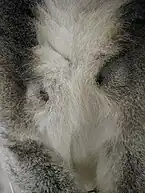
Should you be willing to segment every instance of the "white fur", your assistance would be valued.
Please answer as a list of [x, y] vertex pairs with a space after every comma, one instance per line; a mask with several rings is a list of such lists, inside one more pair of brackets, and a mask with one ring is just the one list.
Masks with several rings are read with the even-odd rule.
[[[115, 18], [115, 11], [125, 2], [119, 0], [103, 1], [69, 0], [57, 1], [46, 0], [47, 7], [44, 11], [43, 7], [39, 7], [40, 17], [36, 24], [39, 47], [35, 48], [35, 53], [38, 57], [39, 61], [35, 68], [36, 75], [43, 77], [40, 81], [49, 95], [50, 99], [45, 105], [35, 104], [35, 112], [34, 119], [39, 132], [42, 134], [45, 142], [53, 147], [63, 158], [68, 165], [73, 167], [87, 190], [96, 187], [96, 161], [98, 154], [100, 161], [102, 155], [99, 153], [104, 143], [109, 140], [114, 141], [119, 135], [118, 117], [119, 111], [116, 106], [107, 96], [104, 91], [98, 88], [94, 78], [100, 68], [103, 64], [104, 59], [108, 57], [115, 50], [117, 53], [117, 47], [111, 42], [111, 37], [119, 27]], [[36, 86], [33, 82], [28, 89], [28, 100], [34, 97]], [[102, 174], [101, 180], [111, 165], [110, 166]], [[103, 170], [104, 164], [100, 164], [100, 170]], [[89, 165], [90, 163], [94, 166], [92, 171]], [[84, 174], [86, 170], [87, 175]]]

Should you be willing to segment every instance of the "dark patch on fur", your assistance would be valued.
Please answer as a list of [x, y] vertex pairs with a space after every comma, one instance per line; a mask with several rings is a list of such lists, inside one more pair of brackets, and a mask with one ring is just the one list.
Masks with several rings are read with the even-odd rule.
[[[73, 178], [63, 167], [63, 165], [62, 161], [59, 156], [57, 159], [52, 158], [52, 153], [53, 155], [55, 154], [41, 144], [38, 144], [37, 142], [29, 140], [22, 143], [23, 142], [16, 141], [16, 144], [9, 146], [9, 148], [15, 155], [17, 159], [17, 164], [21, 166], [21, 171], [17, 172], [17, 168], [13, 167], [11, 167], [11, 171], [12, 173], [15, 177], [16, 183], [20, 185], [21, 188], [28, 192], [44, 193], [55, 193], [53, 192], [62, 193], [78, 193], [83, 192], [76, 188]], [[29, 174], [25, 176], [25, 172], [27, 174], [29, 171]]]
[[145, 1], [143, 0], [132, 0], [122, 6], [120, 10], [121, 12], [120, 20], [122, 24], [122, 34], [124, 38], [123, 43], [125, 44], [126, 42], [127, 49], [136, 49], [141, 46], [144, 46], [145, 44], [144, 38], [145, 24]]
[[124, 106], [123, 104], [124, 112], [124, 128], [122, 132], [123, 138], [122, 142], [125, 149], [124, 154], [122, 158], [122, 176], [119, 183], [118, 188], [118, 192], [128, 192], [134, 193], [145, 192], [145, 182], [144, 184], [145, 176], [144, 174], [145, 168], [144, 160], [145, 162], [144, 151], [145, 147], [144, 142], [145, 135], [144, 132], [144, 128], [141, 126], [144, 121], [145, 117], [144, 108], [142, 108], [142, 104], [144, 107], [145, 101], [143, 98], [145, 94], [144, 78], [145, 76], [145, 52], [144, 54], [145, 46], [144, 34], [145, 30], [145, 0], [133, 0], [128, 3], [122, 6], [121, 11], [121, 15], [120, 20], [122, 24], [122, 34], [123, 40], [119, 42], [122, 47], [122, 50], [124, 50], [124, 55], [121, 59], [119, 65], [126, 65], [127, 74], [126, 72], [127, 79], [126, 83], [123, 89], [119, 87], [120, 91], [120, 97], [122, 101], [124, 96]]
[[[132, 0], [125, 4], [118, 10], [117, 15], [118, 18], [121, 23], [121, 28], [117, 35], [116, 37], [115, 35], [115, 41], [118, 45], [120, 48], [120, 53], [111, 57], [108, 58], [105, 62], [99, 73], [96, 78], [96, 82], [101, 86], [105, 85], [107, 86], [111, 85], [111, 88], [113, 84], [115, 91], [117, 87], [123, 90], [125, 86], [126, 87], [124, 92], [127, 93], [127, 87], [132, 85], [134, 88], [134, 85], [138, 83], [138, 84], [142, 85], [145, 74], [145, 51], [144, 53], [145, 47], [145, 40], [144, 36], [145, 32], [145, 1], [143, 0]], [[124, 69], [124, 77], [126, 73], [126, 84], [124, 85], [119, 85], [117, 79], [118, 77], [114, 74], [122, 68]], [[135, 81], [140, 78], [140, 81]], [[121, 73], [117, 75], [121, 76]], [[112, 85], [112, 81], [114, 81], [114, 82]]]
[[34, 19], [36, 15], [36, 3], [38, 3], [34, 0], [15, 0], [11, 1], [7, 0], [4, 0], [0, 1], [0, 42], [1, 46], [0, 53], [1, 57], [8, 59], [6, 63], [10, 65], [6, 67], [11, 71], [13, 77], [15, 77], [15, 80], [19, 87], [22, 87], [22, 90], [26, 89], [26, 81], [30, 79], [32, 76], [32, 64], [33, 56], [31, 48], [36, 45], [37, 45], [36, 34], [34, 23]]

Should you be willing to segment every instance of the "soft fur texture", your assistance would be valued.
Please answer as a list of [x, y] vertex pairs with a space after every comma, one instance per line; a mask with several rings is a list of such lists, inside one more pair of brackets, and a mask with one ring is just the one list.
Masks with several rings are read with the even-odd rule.
[[145, 187], [145, 97], [145, 56], [144, 52], [145, 46], [144, 36], [145, 28], [145, 0], [42, 0], [0, 0], [0, 7], [0, 102], [1, 144], [0, 153], [1, 165], [8, 177], [8, 181], [12, 185], [15, 192], [34, 193], [54, 192], [63, 193], [79, 193], [93, 190], [100, 193], [145, 193]]

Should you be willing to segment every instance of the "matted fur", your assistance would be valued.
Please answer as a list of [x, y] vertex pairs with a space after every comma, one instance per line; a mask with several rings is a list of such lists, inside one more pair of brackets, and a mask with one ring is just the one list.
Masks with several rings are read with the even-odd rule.
[[145, 59], [144, 52], [145, 44], [144, 40], [145, 4], [143, 0], [70, 0], [48, 0], [42, 1], [16, 0], [12, 2], [4, 1], [0, 3], [0, 13], [2, 25], [0, 66], [0, 115], [1, 127], [6, 128], [2, 132], [4, 137], [0, 152], [2, 165], [6, 170], [9, 179], [17, 192], [21, 191], [27, 193], [35, 192], [39, 193], [50, 192], [81, 192], [95, 189], [101, 193], [131, 193], [144, 192], [145, 146], [144, 122], [145, 118], [145, 112], [144, 108], [145, 102], [144, 95]]

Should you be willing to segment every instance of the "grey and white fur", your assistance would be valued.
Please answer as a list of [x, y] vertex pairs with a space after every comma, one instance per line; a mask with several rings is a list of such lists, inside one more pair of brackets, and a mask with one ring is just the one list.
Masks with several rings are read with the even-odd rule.
[[0, 0], [0, 129], [1, 133], [0, 144], [0, 154], [1, 166], [9, 182], [2, 182], [0, 193], [9, 192], [5, 188], [12, 184], [14, 193], [81, 193], [93, 190], [99, 193], [145, 193], [145, 37], [145, 0], [140, 0], [14, 0]]

